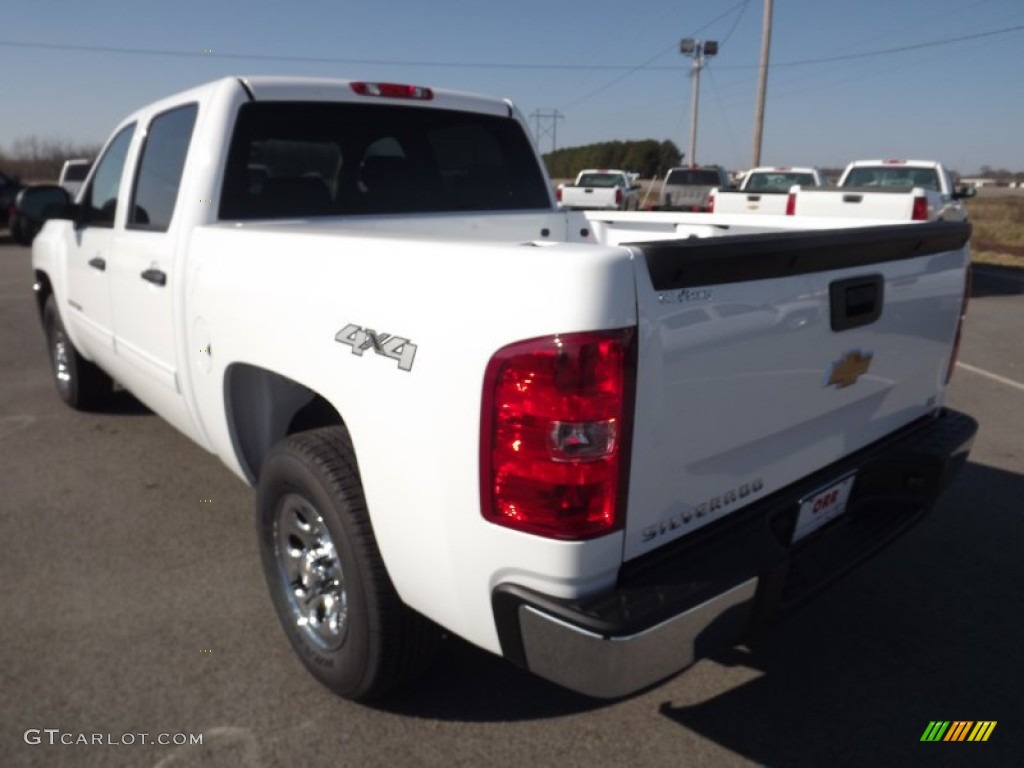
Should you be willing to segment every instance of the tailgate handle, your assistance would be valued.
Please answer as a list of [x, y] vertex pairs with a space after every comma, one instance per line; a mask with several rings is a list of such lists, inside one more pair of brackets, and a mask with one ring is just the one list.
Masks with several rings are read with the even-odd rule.
[[831, 326], [833, 331], [842, 331], [864, 326], [875, 322], [881, 315], [884, 296], [884, 278], [879, 274], [834, 281], [829, 286]]
[[761, 197], [760, 195], [754, 195], [752, 194], [747, 196], [747, 200], [751, 202], [755, 202], [760, 201]]
[[104, 259], [100, 257], [94, 257], [88, 261], [88, 265], [92, 267], [101, 271], [105, 271], [106, 264]]
[[863, 199], [863, 195], [857, 194], [843, 194], [843, 203], [860, 203]]

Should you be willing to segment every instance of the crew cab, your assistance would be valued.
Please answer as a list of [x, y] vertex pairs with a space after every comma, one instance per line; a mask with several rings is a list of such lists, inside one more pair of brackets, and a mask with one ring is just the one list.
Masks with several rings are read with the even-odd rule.
[[657, 209], [674, 211], [707, 212], [711, 211], [710, 196], [713, 189], [723, 190], [731, 188], [729, 176], [725, 169], [720, 166], [693, 166], [672, 168], [668, 171], [660, 189]]
[[[360, 700], [382, 697], [424, 665], [447, 631], [562, 685], [598, 698], [628, 695], [681, 670], [715, 646], [734, 642], [891, 541], [923, 516], [967, 456], [977, 424], [943, 406], [966, 304], [967, 223], [897, 224], [840, 219], [556, 210], [550, 184], [518, 110], [508, 101], [412, 85], [304, 78], [228, 77], [139, 109], [116, 126], [73, 204], [60, 187], [26, 192], [25, 206], [50, 206], [33, 248], [34, 289], [58, 396], [72, 408], [101, 410], [114, 380], [255, 488], [257, 533], [268, 589], [285, 635], [308, 671], [337, 694]], [[125, 525], [144, 511], [124, 509]]]
[[746, 212], [773, 215], [785, 215], [789, 192], [795, 185], [803, 188], [827, 186], [827, 178], [815, 167], [791, 167], [777, 166], [754, 168], [745, 175], [738, 190], [734, 192], [724, 189], [714, 188], [709, 195], [708, 207], [712, 212], [723, 213], [735, 213]]
[[806, 216], [844, 216], [894, 220], [925, 221], [937, 220], [962, 221], [967, 220], [967, 212], [962, 200], [974, 196], [975, 190], [970, 186], [955, 187], [950, 174], [941, 163], [933, 161], [891, 159], [854, 161], [847, 166], [835, 188], [808, 190], [802, 187], [793, 191], [787, 203], [786, 214]]
[[635, 182], [635, 176], [620, 170], [610, 170], [590, 169], [579, 172], [573, 184], [560, 184], [556, 190], [556, 198], [558, 206], [564, 209], [635, 210], [639, 208], [639, 186]]

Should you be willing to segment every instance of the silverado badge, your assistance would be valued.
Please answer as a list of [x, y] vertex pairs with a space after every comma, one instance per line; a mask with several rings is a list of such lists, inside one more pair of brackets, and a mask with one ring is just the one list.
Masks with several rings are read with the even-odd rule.
[[873, 359], [873, 351], [852, 350], [847, 352], [839, 359], [832, 362], [824, 382], [823, 386], [834, 386], [838, 389], [845, 388], [854, 384], [859, 378], [867, 372]]

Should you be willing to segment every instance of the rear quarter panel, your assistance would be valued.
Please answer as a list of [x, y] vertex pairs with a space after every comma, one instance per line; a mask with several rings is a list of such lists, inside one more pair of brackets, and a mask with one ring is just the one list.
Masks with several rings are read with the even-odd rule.
[[[189, 366], [205, 425], [217, 452], [238, 472], [223, 404], [225, 370], [240, 362], [275, 371], [323, 395], [338, 410], [352, 436], [375, 533], [390, 574], [403, 601], [483, 648], [499, 651], [490, 608], [491, 587], [507, 579], [557, 595], [570, 596], [610, 585], [621, 560], [622, 533], [583, 543], [550, 541], [489, 524], [481, 517], [479, 495], [479, 429], [483, 372], [494, 351], [512, 341], [558, 333], [636, 325], [636, 310], [631, 255], [627, 249], [580, 245], [524, 245], [435, 240], [421, 236], [274, 233], [273, 228], [218, 225], [193, 232], [187, 281], [189, 346], [196, 349]], [[406, 338], [417, 346], [411, 371], [398, 370], [397, 361], [368, 352], [359, 357], [334, 337], [348, 323]], [[211, 369], [203, 370], [202, 339], [194, 332], [200, 320], [213, 348]]]

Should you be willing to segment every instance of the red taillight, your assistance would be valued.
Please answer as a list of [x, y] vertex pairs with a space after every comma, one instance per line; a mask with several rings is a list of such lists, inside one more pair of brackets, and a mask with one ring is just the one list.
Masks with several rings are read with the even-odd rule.
[[913, 201], [912, 215], [911, 219], [914, 221], [928, 221], [928, 204], [926, 196], [916, 196]]
[[785, 210], [785, 215], [790, 216], [794, 216], [796, 213], [796, 193], [790, 192], [787, 197], [786, 209]]
[[965, 285], [960, 314], [956, 330], [953, 347], [945, 378], [945, 384], [949, 383], [954, 372], [958, 357], [961, 340], [963, 324], [966, 316], [972, 288], [972, 282], [973, 278], [972, 269], [969, 263], [966, 270], [965, 279]]
[[432, 100], [434, 96], [433, 91], [429, 88], [404, 84], [384, 83], [353, 82], [349, 85], [355, 93], [365, 96], [399, 98], [419, 100]]
[[562, 201], [563, 194], [563, 190], [561, 186], [559, 186], [556, 190], [556, 198], [558, 202]]
[[714, 194], [709, 193], [707, 207], [707, 212], [714, 212], [714, 208], [715, 198]]
[[615, 201], [616, 205], [621, 205], [623, 200], [623, 193], [621, 188], [616, 188]]
[[569, 334], [522, 341], [503, 348], [492, 357], [485, 373], [482, 403], [480, 461], [482, 514], [490, 522], [554, 539], [582, 539], [613, 532], [623, 524], [636, 366], [636, 329], [629, 328], [612, 331]]

